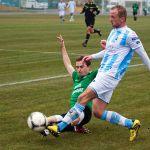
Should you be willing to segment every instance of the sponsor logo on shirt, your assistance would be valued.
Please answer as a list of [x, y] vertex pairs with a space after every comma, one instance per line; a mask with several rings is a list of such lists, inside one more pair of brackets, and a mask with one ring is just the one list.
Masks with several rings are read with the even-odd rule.
[[76, 93], [82, 93], [84, 90], [84, 88], [79, 88], [75, 90], [72, 92], [72, 95]]
[[138, 40], [140, 38], [136, 37], [132, 37], [132, 41]]
[[139, 44], [140, 42], [141, 41], [136, 41], [136, 44]]
[[73, 88], [76, 89], [81, 87], [81, 83], [77, 85]]

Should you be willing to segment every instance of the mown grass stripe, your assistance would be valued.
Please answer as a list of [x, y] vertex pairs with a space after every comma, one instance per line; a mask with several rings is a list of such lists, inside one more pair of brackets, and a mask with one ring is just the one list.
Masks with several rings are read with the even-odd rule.
[[[16, 82], [12, 82], [8, 83], [0, 84], [0, 87], [8, 86], [22, 84], [35, 82], [47, 80], [55, 79], [62, 78], [70, 76], [66, 74], [67, 75], [61, 75], [48, 77], [35, 79], [22, 81]], [[145, 64], [137, 64], [135, 65], [131, 65], [129, 66], [130, 68], [133, 67], [143, 66]]]

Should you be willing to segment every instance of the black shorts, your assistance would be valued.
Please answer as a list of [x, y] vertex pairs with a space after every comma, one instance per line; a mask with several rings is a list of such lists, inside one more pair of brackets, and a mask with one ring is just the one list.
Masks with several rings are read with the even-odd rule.
[[137, 15], [137, 12], [133, 12], [133, 15]]
[[83, 112], [84, 112], [85, 115], [84, 118], [78, 126], [82, 126], [86, 124], [91, 120], [92, 114], [92, 113], [89, 107], [86, 106]]
[[95, 19], [85, 19], [86, 26], [88, 27], [89, 26], [93, 28], [95, 23]]

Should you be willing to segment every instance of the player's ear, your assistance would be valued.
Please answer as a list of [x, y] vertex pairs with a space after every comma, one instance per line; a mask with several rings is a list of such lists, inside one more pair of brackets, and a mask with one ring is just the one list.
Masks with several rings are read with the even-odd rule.
[[120, 19], [122, 23], [126, 21], [125, 18], [126, 17], [121, 17]]

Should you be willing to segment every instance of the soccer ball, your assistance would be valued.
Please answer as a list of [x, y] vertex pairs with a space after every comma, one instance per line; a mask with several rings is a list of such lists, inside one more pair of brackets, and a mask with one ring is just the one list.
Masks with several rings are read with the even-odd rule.
[[46, 117], [43, 113], [39, 112], [33, 112], [28, 116], [27, 121], [28, 127], [32, 129], [33, 131], [40, 132], [44, 130], [48, 124], [47, 118]]

